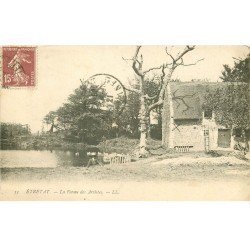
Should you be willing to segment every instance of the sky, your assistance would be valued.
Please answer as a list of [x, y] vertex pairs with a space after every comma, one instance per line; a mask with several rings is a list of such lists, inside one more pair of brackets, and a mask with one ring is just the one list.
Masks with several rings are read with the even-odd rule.
[[[134, 73], [131, 67], [131, 62], [122, 58], [128, 59], [133, 57], [135, 50], [135, 46], [40, 46], [37, 50], [37, 66], [36, 71], [37, 77], [36, 88], [30, 88], [26, 87], [20, 88], [0, 89], [0, 118], [1, 122], [16, 122], [30, 125], [32, 132], [41, 131], [43, 117], [49, 112], [56, 109], [66, 102], [69, 95], [81, 84], [80, 79], [87, 79], [92, 75], [99, 73], [108, 73], [114, 75], [126, 85], [128, 84], [128, 79], [134, 78]], [[221, 72], [225, 63], [232, 66], [234, 61], [233, 57], [245, 57], [249, 50], [244, 46], [196, 46], [196, 48], [184, 57], [184, 62], [188, 64], [203, 58], [197, 65], [188, 67], [178, 67], [172, 79], [178, 78], [182, 81], [190, 81], [193, 79], [207, 79], [212, 82], [220, 81]], [[140, 49], [143, 56], [143, 69], [147, 69], [151, 67], [160, 66], [162, 63], [170, 61], [165, 52], [165, 46], [144, 46]], [[176, 54], [178, 51], [183, 50], [184, 46], [168, 46], [169, 50], [172, 54]]]

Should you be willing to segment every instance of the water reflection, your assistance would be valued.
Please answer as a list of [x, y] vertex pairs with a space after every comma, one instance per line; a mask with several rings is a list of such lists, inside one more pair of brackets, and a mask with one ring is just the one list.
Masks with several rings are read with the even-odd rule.
[[23, 168], [27, 167], [38, 168], [50, 168], [70, 166], [86, 166], [89, 159], [85, 151], [81, 151], [76, 154], [76, 152], [70, 151], [62, 151], [56, 150], [46, 151], [48, 150], [42, 151], [37, 151], [33, 150], [29, 151], [17, 150], [0, 150], [0, 164], [1, 168]]
[[57, 160], [57, 166], [86, 166], [89, 159], [85, 151], [76, 151], [78, 152], [70, 151], [62, 151], [54, 150], [50, 152], [53, 154], [54, 154]]

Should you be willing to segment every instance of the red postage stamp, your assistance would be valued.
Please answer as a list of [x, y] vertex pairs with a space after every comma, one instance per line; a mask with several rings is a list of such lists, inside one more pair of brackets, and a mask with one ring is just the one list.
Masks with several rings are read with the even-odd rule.
[[3, 76], [2, 83], [2, 87], [28, 87], [36, 85], [36, 47], [16, 47], [2, 47], [2, 78]]

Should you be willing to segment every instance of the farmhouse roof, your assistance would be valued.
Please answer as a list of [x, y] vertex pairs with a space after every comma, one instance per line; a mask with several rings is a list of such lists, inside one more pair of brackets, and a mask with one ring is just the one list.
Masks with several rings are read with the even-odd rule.
[[[174, 119], [202, 119], [202, 107], [207, 92], [213, 90], [220, 88], [224, 88], [228, 85], [232, 83], [226, 82], [171, 82], [170, 87], [173, 100]], [[235, 85], [242, 84], [246, 84], [244, 83], [233, 83]]]

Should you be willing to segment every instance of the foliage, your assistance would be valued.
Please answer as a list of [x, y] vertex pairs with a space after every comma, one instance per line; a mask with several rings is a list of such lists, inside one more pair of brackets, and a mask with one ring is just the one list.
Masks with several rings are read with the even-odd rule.
[[22, 136], [29, 135], [31, 133], [28, 125], [24, 125], [17, 123], [1, 123], [1, 139], [13, 138], [18, 136]]
[[57, 117], [57, 113], [55, 111], [51, 111], [44, 117], [43, 121], [44, 123], [51, 126], [50, 131], [51, 132], [53, 132], [54, 128], [55, 126], [56, 128], [55, 121]]
[[[154, 112], [155, 119], [157, 119], [158, 123], [159, 124], [149, 124], [150, 126], [150, 134], [149, 134], [151, 138], [161, 140], [162, 138], [162, 104], [161, 104], [158, 106], [153, 110], [150, 112]], [[159, 76], [151, 80], [145, 82], [145, 92], [149, 97], [156, 96], [157, 99], [159, 92], [160, 81]], [[152, 105], [155, 101], [155, 99], [151, 100], [148, 100], [147, 104], [148, 106]], [[179, 79], [176, 79], [176, 81], [179, 81]]]
[[204, 79], [190, 79], [192, 80], [190, 81], [196, 83], [194, 82], [199, 82], [206, 83], [211, 81], [207, 78], [202, 78]]
[[139, 117], [140, 101], [139, 94], [134, 92], [128, 92], [127, 98], [127, 102], [125, 108], [120, 116], [117, 117], [116, 122], [118, 126], [118, 133], [119, 135], [123, 135], [134, 138], [138, 138], [139, 136]]
[[233, 67], [228, 66], [227, 64], [223, 65], [224, 69], [220, 78], [225, 82], [231, 82], [231, 84], [227, 84], [226, 87], [222, 87], [214, 91], [210, 91], [206, 94], [205, 99], [204, 108], [210, 109], [214, 111], [217, 123], [226, 127], [243, 129], [242, 132], [249, 127], [249, 115], [250, 109], [249, 105], [250, 101], [249, 91], [250, 73], [250, 54], [248, 54], [246, 58], [242, 59], [235, 59]]
[[[118, 134], [126, 136], [133, 138], [139, 138], [140, 132], [139, 130], [140, 124], [139, 114], [140, 110], [140, 94], [132, 91], [129, 91], [127, 95], [127, 102], [125, 108], [120, 116], [117, 116], [116, 122], [118, 126]], [[157, 78], [152, 79], [147, 79], [145, 82], [145, 92], [149, 97], [157, 95], [159, 87], [159, 83], [157, 82]], [[153, 125], [151, 131], [151, 138], [161, 139], [161, 105], [154, 110], [157, 112], [157, 117], [159, 121], [159, 125]], [[116, 106], [115, 110], [119, 110], [118, 106], [121, 105], [121, 101], [118, 100], [116, 103], [117, 108]], [[146, 105], [149, 105], [154, 101], [150, 99]], [[137, 89], [139, 88], [138, 84], [135, 84], [134, 88]]]
[[134, 153], [134, 152], [138, 145], [139, 141], [139, 139], [130, 138], [124, 137], [122, 135], [122, 137], [110, 139], [105, 141], [101, 142], [98, 146], [101, 150], [102, 151], [106, 153], [121, 153], [130, 154]]
[[19, 144], [20, 144], [24, 137], [29, 137], [31, 133], [29, 126], [26, 124], [24, 125], [16, 123], [1, 123], [1, 133], [0, 137], [1, 141], [1, 149], [9, 148], [12, 149], [17, 148]]
[[56, 123], [55, 125], [58, 130], [64, 133], [66, 140], [73, 142], [84, 142], [90, 144], [96, 144], [104, 135], [108, 135], [111, 129], [112, 123], [112, 116], [111, 111], [105, 109], [105, 99], [107, 95], [105, 89], [83, 82], [80, 87], [75, 90], [74, 93], [69, 96], [68, 101], [61, 106], [57, 111], [51, 112], [45, 116], [44, 120], [51, 124], [55, 123], [55, 117], [56, 119]]
[[222, 72], [222, 76], [220, 78], [225, 82], [242, 82], [249, 83], [250, 81], [250, 54], [248, 54], [248, 56], [246, 58], [242, 59], [236, 59], [233, 67], [231, 67], [228, 65], [227, 64], [223, 65], [224, 69]]
[[[102, 142], [99, 144], [98, 145], [102, 152], [111, 153], [117, 153], [130, 154], [134, 154], [138, 148], [139, 139], [129, 138], [122, 136], [122, 137], [110, 139]], [[153, 150], [160, 148], [161, 144], [161, 142], [162, 141], [149, 139], [148, 142], [148, 149]]]
[[249, 84], [234, 84], [232, 83], [225, 86], [226, 87], [221, 87], [215, 90], [207, 92], [205, 97], [205, 101], [203, 107], [205, 109], [211, 109], [215, 114], [215, 118], [217, 123], [224, 126], [234, 128], [247, 128], [249, 125], [249, 102], [250, 104], [249, 95]]

